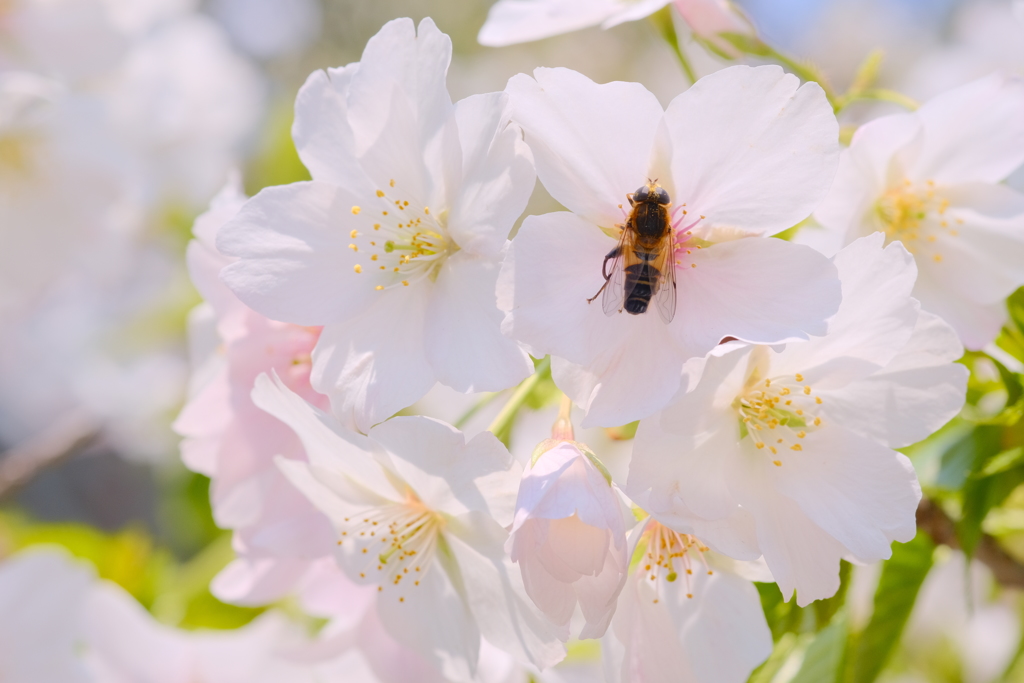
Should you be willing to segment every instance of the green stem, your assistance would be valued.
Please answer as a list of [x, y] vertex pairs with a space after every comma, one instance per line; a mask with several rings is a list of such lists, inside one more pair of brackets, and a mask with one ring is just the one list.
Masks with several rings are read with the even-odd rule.
[[916, 101], [909, 97], [898, 92], [882, 88], [875, 88], [841, 97], [835, 103], [835, 109], [837, 114], [847, 106], [857, 101], [882, 101], [896, 104], [910, 111], [916, 110], [919, 105]]
[[482, 409], [495, 400], [502, 392], [493, 392], [483, 397], [455, 421], [454, 426], [460, 429]]
[[514, 419], [530, 393], [543, 377], [550, 373], [550, 356], [546, 356], [536, 367], [535, 373], [522, 382], [487, 429], [503, 441], [507, 441]]
[[697, 78], [692, 66], [680, 45], [673, 21], [670, 8], [668, 5], [663, 8], [651, 16], [651, 20], [663, 38], [672, 49], [678, 60], [686, 76], [691, 84], [696, 82]]

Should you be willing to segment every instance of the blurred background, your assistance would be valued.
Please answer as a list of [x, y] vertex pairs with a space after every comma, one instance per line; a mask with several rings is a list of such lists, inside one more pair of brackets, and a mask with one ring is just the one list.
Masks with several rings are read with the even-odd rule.
[[[666, 104], [689, 84], [656, 27], [645, 19], [605, 31], [595, 28], [508, 48], [484, 48], [475, 39], [491, 4], [485, 0], [0, 0], [0, 524], [0, 557], [33, 543], [54, 542], [95, 563], [101, 576], [117, 581], [163, 622], [178, 626], [228, 628], [244, 624], [260, 610], [221, 605], [205, 587], [231, 557], [229, 536], [214, 525], [208, 501], [209, 481], [183, 468], [171, 424], [188, 395], [190, 374], [186, 333], [188, 313], [199, 301], [183, 262], [193, 223], [235, 168], [240, 170], [246, 192], [308, 178], [290, 141], [294, 95], [311, 71], [357, 61], [367, 40], [392, 17], [432, 18], [454, 41], [448, 84], [453, 98], [502, 89], [510, 76], [542, 66], [568, 66], [598, 81], [640, 81]], [[998, 69], [1024, 74], [1024, 2], [1007, 0], [747, 0], [740, 2], [766, 41], [792, 56], [815, 63], [841, 92], [872, 49], [884, 50], [879, 84], [920, 100]], [[1022, 604], [1016, 592], [998, 589], [988, 569], [945, 550], [925, 584], [887, 680], [983, 682], [997, 680], [1020, 657]], [[1008, 496], [987, 527], [1015, 557], [1024, 562], [1024, 488]], [[866, 621], [878, 568], [858, 568], [850, 585], [851, 619]], [[699, 76], [726, 65], [693, 42], [678, 21], [681, 40]], [[843, 111], [843, 123], [853, 124], [897, 109], [888, 104], [856, 104]], [[550, 211], [553, 201], [537, 188], [529, 212]]]

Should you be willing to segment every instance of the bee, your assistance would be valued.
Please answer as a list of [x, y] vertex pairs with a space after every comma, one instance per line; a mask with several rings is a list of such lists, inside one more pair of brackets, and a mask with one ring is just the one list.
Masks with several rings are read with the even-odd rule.
[[670, 198], [666, 190], [654, 181], [650, 181], [635, 192], [626, 195], [632, 209], [621, 229], [618, 245], [603, 258], [602, 273], [606, 281], [595, 295], [586, 301], [591, 302], [603, 293], [602, 306], [606, 316], [623, 311], [638, 316], [646, 312], [653, 297], [662, 321], [669, 323], [674, 317], [676, 306], [676, 290], [674, 257], [675, 245], [669, 210]]

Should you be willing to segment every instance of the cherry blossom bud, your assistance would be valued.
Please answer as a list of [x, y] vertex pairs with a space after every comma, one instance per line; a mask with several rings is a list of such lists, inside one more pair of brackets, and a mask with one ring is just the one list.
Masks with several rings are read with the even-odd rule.
[[625, 528], [620, 506], [608, 475], [585, 446], [566, 440], [536, 454], [520, 485], [511, 535], [505, 546], [513, 561], [519, 564], [527, 594], [550, 619], [567, 629], [578, 602], [586, 621], [580, 638], [599, 638], [606, 631], [625, 581], [627, 570]]

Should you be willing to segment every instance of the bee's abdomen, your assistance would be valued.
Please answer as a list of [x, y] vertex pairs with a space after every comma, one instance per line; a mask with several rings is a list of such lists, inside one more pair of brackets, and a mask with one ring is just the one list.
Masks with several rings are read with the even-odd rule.
[[623, 306], [628, 313], [638, 315], [646, 312], [651, 299], [661, 277], [660, 271], [645, 260], [644, 262], [631, 265], [625, 269], [625, 289], [628, 293]]

